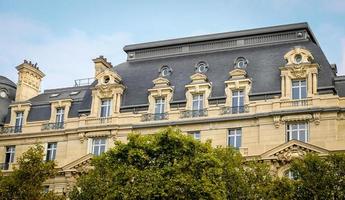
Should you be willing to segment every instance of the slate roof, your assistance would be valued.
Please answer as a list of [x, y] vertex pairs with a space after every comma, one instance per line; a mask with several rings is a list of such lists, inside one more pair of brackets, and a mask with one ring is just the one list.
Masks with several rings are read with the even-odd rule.
[[[211, 99], [221, 99], [225, 98], [225, 86], [224, 81], [229, 80], [229, 73], [234, 67], [234, 62], [237, 57], [245, 57], [249, 62], [246, 69], [248, 77], [252, 80], [252, 90], [250, 96], [251, 100], [271, 98], [276, 95], [280, 96], [280, 72], [279, 67], [285, 66], [286, 62], [283, 57], [288, 51], [297, 46], [301, 46], [309, 50], [313, 54], [316, 63], [320, 65], [318, 80], [318, 91], [321, 93], [333, 93], [337, 92], [340, 96], [345, 96], [345, 78], [337, 77], [335, 72], [332, 68], [317, 42], [311, 31], [306, 23], [295, 24], [217, 34], [184, 38], [139, 44], [124, 46], [125, 51], [133, 51], [138, 49], [153, 48], [160, 48], [164, 46], [184, 44], [190, 42], [198, 42], [238, 37], [283, 31], [296, 30], [304, 29], [307, 33], [308, 37], [295, 41], [290, 41], [267, 43], [261, 45], [242, 47], [238, 48], [188, 53], [177, 55], [163, 56], [147, 59], [139, 59], [129, 60], [114, 67], [114, 68], [121, 77], [126, 88], [123, 95], [121, 109], [136, 107], [144, 107], [148, 105], [148, 89], [153, 87], [152, 81], [159, 76], [159, 71], [162, 66], [167, 65], [172, 68], [173, 72], [170, 76], [166, 77], [174, 88], [173, 103], [185, 101], [185, 85], [190, 84], [190, 76], [195, 73], [195, 66], [198, 62], [203, 61], [207, 62], [209, 68], [206, 74], [212, 85]], [[28, 121], [48, 120], [50, 117], [50, 101], [68, 98], [72, 98], [73, 102], [68, 117], [76, 117], [83, 113], [89, 113], [92, 99], [91, 94], [91, 89], [97, 84], [96, 80], [92, 85], [79, 87], [75, 87], [47, 90], [43, 93], [29, 100], [33, 104], [28, 117]], [[70, 96], [71, 91], [80, 91], [78, 95]], [[50, 97], [55, 93], [60, 95], [56, 97]]]
[[12, 81], [6, 77], [0, 75], [0, 84], [3, 85], [3, 84], [6, 85], [16, 88], [16, 84]]
[[0, 87], [1, 91], [3, 89], [7, 92], [8, 98], [1, 98], [0, 96], [0, 126], [4, 123], [8, 112], [8, 108], [10, 104], [15, 98], [16, 84], [9, 79], [3, 76], [0, 76]]

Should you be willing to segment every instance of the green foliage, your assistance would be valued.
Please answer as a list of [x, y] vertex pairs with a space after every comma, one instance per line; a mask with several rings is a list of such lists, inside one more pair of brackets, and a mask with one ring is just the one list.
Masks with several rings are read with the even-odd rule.
[[[116, 143], [115, 147], [92, 161], [95, 168], [86, 175], [81, 177], [78, 181], [77, 186], [70, 194], [70, 199], [190, 199], [248, 199], [248, 193], [252, 194], [253, 199], [259, 199], [264, 191], [263, 187], [270, 179], [267, 173], [267, 166], [250, 164], [246, 166], [242, 164], [244, 160], [238, 152], [230, 148], [212, 148], [209, 141], [205, 144], [197, 141], [190, 137], [181, 134], [179, 130], [169, 128], [156, 134], [142, 136], [137, 134], [133, 134], [129, 136], [128, 144]], [[265, 177], [261, 176], [265, 173]]]
[[0, 174], [0, 199], [8, 200], [17, 199], [25, 200], [54, 199], [62, 199], [58, 197], [51, 193], [45, 194], [43, 192], [43, 182], [49, 178], [55, 175], [55, 169], [54, 171], [55, 163], [53, 162], [43, 162], [42, 159], [44, 155], [44, 149], [41, 145], [37, 145], [34, 147], [32, 147], [19, 158], [18, 159], [18, 168], [15, 168], [13, 172], [7, 176]]

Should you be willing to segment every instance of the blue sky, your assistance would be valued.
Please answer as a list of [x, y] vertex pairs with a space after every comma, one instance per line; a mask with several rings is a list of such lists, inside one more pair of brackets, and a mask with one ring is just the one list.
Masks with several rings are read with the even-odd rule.
[[124, 45], [128, 44], [204, 34], [232, 31], [299, 22], [308, 22], [317, 38], [330, 63], [337, 63], [339, 74], [345, 74], [345, 1], [341, 0], [259, 0], [209, 1], [205, 0], [163, 1], [127, 1], [87, 0], [63, 1], [33, 0], [29, 1], [5, 0], [0, 0], [0, 74], [8, 77], [15, 82], [17, 81], [17, 74], [15, 67], [25, 59], [31, 60], [38, 63], [38, 65], [46, 75], [42, 84], [43, 89], [72, 86], [74, 79], [92, 77], [94, 73], [92, 59], [100, 55], [107, 57], [114, 65], [125, 61], [126, 57], [122, 49]]

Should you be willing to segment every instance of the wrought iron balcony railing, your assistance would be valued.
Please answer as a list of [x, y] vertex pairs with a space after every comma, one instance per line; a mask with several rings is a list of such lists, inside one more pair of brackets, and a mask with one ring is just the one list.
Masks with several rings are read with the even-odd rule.
[[200, 117], [207, 116], [208, 114], [207, 109], [203, 109], [201, 110], [191, 110], [181, 111], [181, 118], [187, 118]]
[[11, 126], [9, 127], [2, 127], [0, 131], [0, 134], [6, 134], [17, 133], [21, 133], [22, 131], [22, 126]]
[[8, 170], [9, 168], [9, 164], [11, 163], [0, 163], [0, 170]]
[[147, 114], [143, 114], [141, 120], [144, 121], [152, 121], [163, 120], [167, 120], [168, 118], [168, 113], [153, 113], [155, 114], [149, 113], [145, 113]]
[[54, 123], [49, 123], [43, 124], [41, 130], [53, 130], [60, 129], [64, 129], [64, 122], [58, 122]]
[[229, 107], [221, 107], [221, 113], [222, 115], [227, 114], [234, 114], [245, 113], [249, 112], [249, 108], [248, 105], [244, 105], [246, 106]]

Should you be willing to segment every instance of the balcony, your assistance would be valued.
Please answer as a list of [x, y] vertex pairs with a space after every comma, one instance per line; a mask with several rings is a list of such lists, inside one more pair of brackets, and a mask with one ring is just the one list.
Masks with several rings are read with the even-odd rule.
[[312, 104], [312, 99], [298, 99], [294, 100], [290, 100], [281, 102], [280, 105], [281, 108], [292, 107], [296, 107], [311, 106]]
[[166, 120], [168, 119], [168, 113], [153, 113], [155, 114], [149, 113], [145, 113], [147, 114], [143, 114], [141, 120], [142, 121], [151, 121]]
[[112, 117], [100, 117], [98, 118], [92, 118], [86, 119], [85, 124], [88, 125], [94, 125], [107, 124], [111, 124], [113, 122], [114, 118]]
[[231, 107], [221, 107], [221, 111], [220, 111], [222, 115], [229, 114], [233, 114], [248, 113], [249, 111], [249, 106], [247, 105], [243, 106]]
[[0, 134], [6, 134], [17, 133], [21, 133], [22, 131], [22, 126], [11, 126], [9, 127], [3, 127], [0, 132]]
[[9, 164], [11, 163], [0, 163], [0, 170], [8, 170], [9, 168]]
[[64, 129], [64, 123], [62, 122], [59, 122], [55, 123], [49, 123], [43, 124], [41, 129], [42, 131], [47, 130], [53, 130]]
[[208, 115], [207, 109], [204, 109], [200, 110], [190, 110], [182, 111], [181, 114], [181, 118], [188, 118], [199, 117], [203, 117]]

